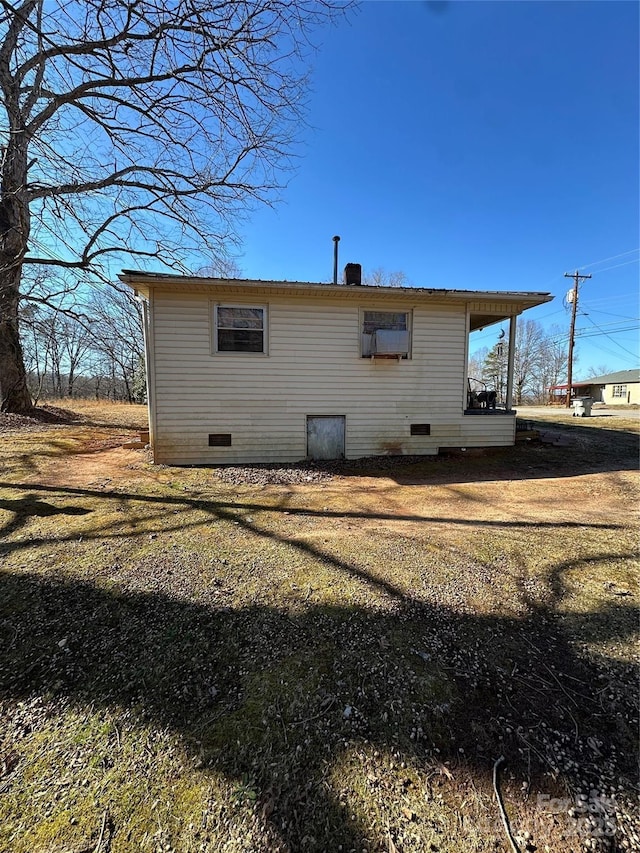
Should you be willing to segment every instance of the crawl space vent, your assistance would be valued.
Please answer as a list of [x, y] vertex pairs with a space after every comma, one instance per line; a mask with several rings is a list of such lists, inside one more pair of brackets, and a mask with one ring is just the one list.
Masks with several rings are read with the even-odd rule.
[[414, 435], [419, 436], [430, 435], [430, 424], [410, 424], [410, 433], [413, 437]]
[[209, 434], [208, 439], [208, 444], [210, 447], [219, 446], [231, 446], [232, 443], [231, 438], [231, 434]]

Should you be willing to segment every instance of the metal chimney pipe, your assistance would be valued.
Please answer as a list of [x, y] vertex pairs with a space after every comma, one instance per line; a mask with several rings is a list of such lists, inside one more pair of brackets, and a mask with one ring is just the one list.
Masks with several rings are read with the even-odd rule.
[[338, 244], [340, 240], [340, 236], [337, 235], [332, 238], [334, 243], [334, 261], [333, 284], [335, 285], [337, 284], [338, 276]]

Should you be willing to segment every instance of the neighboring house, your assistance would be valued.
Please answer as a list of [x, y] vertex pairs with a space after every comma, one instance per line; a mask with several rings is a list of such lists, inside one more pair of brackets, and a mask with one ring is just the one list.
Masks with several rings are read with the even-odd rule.
[[507, 399], [496, 408], [478, 408], [468, 395], [467, 369], [469, 332], [510, 318], [510, 340], [515, 341], [515, 320], [522, 311], [553, 299], [548, 293], [489, 292], [361, 286], [359, 265], [349, 265], [352, 284], [331, 284], [187, 277], [124, 270], [120, 278], [141, 297], [144, 310], [151, 442], [156, 463], [184, 465], [228, 464], [255, 462], [282, 463], [305, 459], [352, 458], [388, 454], [436, 454], [440, 448], [512, 445], [515, 437], [515, 413], [512, 409], [513, 364], [510, 369]]
[[[591, 397], [594, 402], [600, 402], [610, 406], [640, 404], [640, 369], [633, 369], [620, 371], [600, 376], [590, 378], [584, 381], [572, 383], [572, 397]], [[566, 399], [567, 383], [551, 386], [550, 390], [551, 401]]]

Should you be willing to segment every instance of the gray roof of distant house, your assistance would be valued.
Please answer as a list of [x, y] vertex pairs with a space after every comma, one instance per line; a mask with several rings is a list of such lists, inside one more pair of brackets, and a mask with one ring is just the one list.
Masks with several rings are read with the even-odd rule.
[[616, 384], [627, 384], [640, 382], [640, 369], [629, 369], [615, 372], [582, 380], [581, 384], [601, 385]]

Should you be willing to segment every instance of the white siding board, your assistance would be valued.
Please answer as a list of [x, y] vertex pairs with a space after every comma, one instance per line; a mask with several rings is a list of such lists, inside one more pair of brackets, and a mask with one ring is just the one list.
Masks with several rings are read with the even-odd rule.
[[[247, 461], [284, 462], [304, 458], [306, 451], [306, 415], [346, 415], [346, 451], [352, 457], [389, 452], [408, 453], [436, 451], [436, 447], [513, 442], [514, 417], [464, 417], [462, 407], [466, 344], [466, 305], [415, 308], [412, 312], [412, 357], [403, 361], [360, 358], [360, 309], [395, 310], [394, 304], [363, 292], [361, 303], [294, 298], [257, 296], [255, 300], [221, 298], [219, 302], [268, 305], [268, 354], [212, 354], [212, 306], [216, 303], [205, 294], [156, 294], [154, 301], [154, 347], [156, 374], [157, 420], [156, 461], [180, 464], [212, 464]], [[232, 447], [208, 447], [209, 433], [231, 432]], [[410, 423], [431, 423], [431, 436], [410, 436]], [[401, 301], [397, 310], [411, 310], [411, 306]]]

